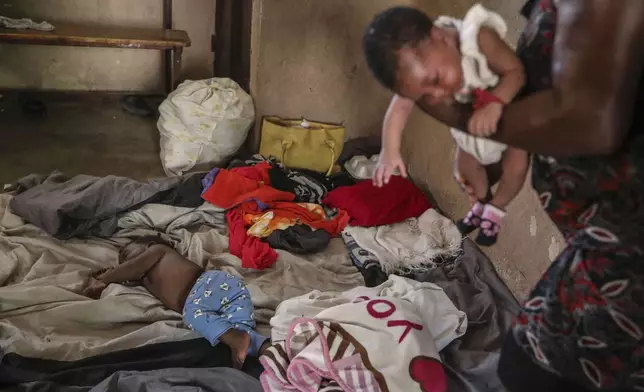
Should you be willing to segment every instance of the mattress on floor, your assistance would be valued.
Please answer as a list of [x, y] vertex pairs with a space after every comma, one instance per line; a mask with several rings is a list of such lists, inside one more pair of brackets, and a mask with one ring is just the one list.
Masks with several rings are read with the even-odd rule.
[[334, 240], [325, 253], [304, 257], [278, 251], [280, 256], [275, 265], [263, 271], [243, 270], [239, 259], [227, 253], [228, 241], [224, 212], [208, 205], [195, 209], [150, 204], [121, 217], [116, 235], [109, 239], [73, 239], [65, 242], [52, 238], [34, 225], [27, 224], [8, 208], [12, 195], [0, 195], [0, 348], [4, 354], [12, 353], [21, 357], [63, 361], [76, 361], [95, 356], [157, 343], [179, 341], [197, 338], [196, 334], [183, 327], [180, 314], [164, 308], [161, 303], [143, 288], [113, 284], [108, 287], [100, 300], [92, 300], [79, 294], [87, 284], [92, 271], [116, 265], [119, 246], [138, 236], [160, 232], [175, 244], [178, 251], [205, 268], [217, 268], [240, 276], [246, 281], [256, 308], [256, 317], [259, 331], [269, 335], [269, 320], [278, 304], [285, 299], [304, 294], [315, 289], [343, 291], [364, 284], [362, 276], [352, 264], [341, 239]]

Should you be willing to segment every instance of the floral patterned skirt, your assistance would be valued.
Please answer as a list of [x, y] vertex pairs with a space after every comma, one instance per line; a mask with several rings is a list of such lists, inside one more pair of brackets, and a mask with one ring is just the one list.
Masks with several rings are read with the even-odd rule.
[[[589, 157], [557, 160], [549, 157], [535, 156], [533, 160], [533, 186], [539, 195], [544, 208], [567, 239], [568, 245], [551, 265], [531, 293], [513, 327], [512, 334], [515, 343], [532, 358], [534, 364], [546, 370], [554, 377], [560, 377], [588, 389], [623, 389], [644, 391], [644, 195], [644, 145], [643, 124], [636, 122], [623, 150], [609, 157]], [[517, 49], [526, 69], [529, 93], [550, 87], [551, 56], [557, 13], [552, 0], [532, 0], [530, 20]]]

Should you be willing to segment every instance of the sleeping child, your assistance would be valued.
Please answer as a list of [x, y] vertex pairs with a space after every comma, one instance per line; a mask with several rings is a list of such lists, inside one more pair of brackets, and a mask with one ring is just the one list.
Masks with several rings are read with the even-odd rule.
[[116, 267], [100, 271], [84, 293], [91, 298], [99, 298], [103, 290], [111, 283], [138, 282], [170, 309], [183, 314], [184, 322], [188, 327], [207, 339], [214, 346], [220, 341], [229, 346], [232, 352], [233, 365], [237, 368], [241, 368], [247, 355], [259, 357], [270, 344], [268, 338], [254, 331], [255, 325], [253, 314], [253, 307], [248, 289], [240, 279], [228, 273], [213, 270], [205, 271], [193, 262], [185, 258], [158, 237], [143, 237], [126, 245], [121, 251], [119, 257], [120, 264]]
[[[451, 133], [457, 145], [454, 174], [464, 189], [470, 192], [472, 207], [465, 217], [456, 223], [464, 236], [480, 228], [476, 242], [487, 247], [496, 242], [506, 206], [513, 200], [522, 188], [528, 168], [528, 153], [485, 138], [495, 132], [505, 104], [513, 100], [526, 82], [522, 65], [512, 49], [502, 40], [508, 27], [499, 15], [489, 11], [480, 5], [475, 5], [462, 20], [442, 16], [434, 21], [417, 9], [406, 7], [397, 7], [386, 10], [376, 16], [365, 33], [363, 45], [368, 65], [377, 79], [395, 93], [385, 117], [383, 127], [383, 147], [374, 176], [375, 185], [381, 186], [389, 181], [390, 176], [397, 170], [406, 176], [406, 170], [400, 151], [402, 131], [416, 100], [427, 99], [431, 103], [458, 101], [462, 103], [473, 103], [475, 111], [468, 125], [468, 132], [452, 128]], [[495, 166], [500, 166], [501, 173], [497, 190], [493, 196], [489, 190], [493, 182], [487, 172]]]

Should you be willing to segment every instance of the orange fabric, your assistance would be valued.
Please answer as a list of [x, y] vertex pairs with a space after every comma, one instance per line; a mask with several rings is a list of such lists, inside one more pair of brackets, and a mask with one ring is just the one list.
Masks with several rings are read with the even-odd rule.
[[270, 211], [274, 213], [274, 219], [277, 225], [286, 222], [296, 222], [305, 224], [315, 229], [321, 229], [326, 231], [333, 237], [338, 236], [346, 226], [349, 220], [348, 214], [342, 210], [338, 210], [337, 216], [330, 220], [326, 217], [324, 210], [320, 205], [308, 203], [297, 203], [276, 201], [269, 204], [269, 209], [265, 211], [261, 211], [256, 207], [255, 203], [245, 203], [240, 206], [245, 218], [246, 222], [252, 221], [253, 217], [257, 219], [261, 218], [266, 212]]
[[229, 209], [247, 201], [256, 200], [266, 204], [277, 201], [292, 201], [295, 196], [291, 193], [277, 190], [265, 184], [228, 170], [222, 169], [218, 173], [212, 186], [206, 190], [202, 196], [203, 199], [218, 207]]
[[270, 210], [262, 214], [244, 214], [244, 221], [249, 228], [247, 232], [248, 235], [260, 238], [267, 238], [274, 230], [284, 230], [298, 223], [297, 219], [279, 217], [275, 217], [275, 212]]

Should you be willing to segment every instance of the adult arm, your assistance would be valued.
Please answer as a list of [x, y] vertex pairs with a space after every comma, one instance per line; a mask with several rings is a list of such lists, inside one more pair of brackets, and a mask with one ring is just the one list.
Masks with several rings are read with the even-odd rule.
[[[610, 154], [620, 147], [632, 123], [634, 107], [644, 66], [644, 0], [560, 0], [552, 66], [553, 87], [506, 106], [497, 132], [490, 138], [531, 152], [561, 157], [581, 155]], [[429, 114], [448, 125], [465, 130], [472, 110], [466, 105], [431, 105], [426, 101], [418, 101], [418, 106]]]

